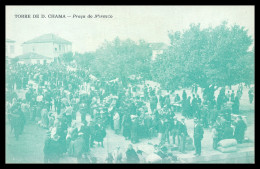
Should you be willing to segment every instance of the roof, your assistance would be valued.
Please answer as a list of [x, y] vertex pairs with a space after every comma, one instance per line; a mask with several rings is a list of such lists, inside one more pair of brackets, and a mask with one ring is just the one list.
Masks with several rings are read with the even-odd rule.
[[166, 49], [169, 47], [164, 43], [150, 43], [150, 47], [154, 50], [161, 50]]
[[16, 57], [17, 58], [20, 60], [31, 59], [52, 59], [50, 57], [44, 56], [36, 53], [30, 52], [29, 53], [23, 54]]
[[28, 41], [24, 42], [23, 44], [37, 43], [41, 43], [52, 42], [62, 44], [60, 43], [65, 44], [71, 44], [71, 42], [64, 39], [54, 34], [45, 34], [41, 36], [40, 36]]
[[6, 38], [6, 42], [9, 42], [14, 43], [16, 41]]

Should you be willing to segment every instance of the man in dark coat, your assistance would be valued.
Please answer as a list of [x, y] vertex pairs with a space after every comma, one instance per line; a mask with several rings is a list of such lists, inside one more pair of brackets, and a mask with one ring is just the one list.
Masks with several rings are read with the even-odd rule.
[[238, 116], [238, 120], [236, 124], [235, 123], [235, 127], [234, 136], [238, 143], [242, 143], [244, 139], [244, 135], [247, 128], [247, 126], [245, 122], [243, 120], [241, 116]]
[[197, 101], [198, 101], [194, 94], [193, 93], [193, 98], [191, 104], [191, 109], [193, 118], [195, 115], [200, 119], [200, 115], [198, 109], [198, 105]]
[[83, 133], [84, 139], [84, 152], [88, 152], [90, 149], [90, 129], [86, 120], [83, 120], [82, 123], [85, 124], [81, 126], [80, 131], [81, 132]]
[[180, 152], [185, 153], [185, 150], [186, 138], [188, 135], [187, 128], [185, 123], [185, 119], [186, 118], [182, 117], [180, 122], [179, 125], [179, 129], [178, 134], [180, 138], [179, 141], [180, 139], [179, 150]]
[[201, 154], [201, 141], [203, 137], [204, 132], [203, 128], [200, 124], [197, 118], [195, 118], [194, 121], [195, 125], [194, 130], [194, 138], [195, 154], [193, 155], [200, 156]]
[[171, 128], [171, 132], [173, 143], [174, 145], [176, 140], [176, 135], [178, 139], [178, 145], [180, 141], [178, 136], [179, 130], [179, 123], [181, 122], [178, 121], [176, 115], [173, 119], [172, 127]]
[[253, 88], [250, 88], [248, 92], [249, 97], [249, 101], [251, 105], [252, 104], [254, 96], [253, 93], [254, 93]]
[[106, 132], [104, 128], [101, 124], [96, 124], [95, 127], [95, 141], [97, 141], [98, 142], [98, 146], [100, 146], [99, 142], [100, 143], [101, 143], [101, 147], [104, 147], [103, 142], [104, 137], [106, 136]]
[[221, 110], [222, 107], [224, 102], [225, 96], [225, 90], [223, 87], [220, 91], [220, 92], [217, 98], [217, 110]]
[[170, 124], [171, 121], [166, 118], [164, 121], [165, 125], [164, 136], [164, 141], [165, 141], [169, 142], [167, 143], [170, 144], [170, 140], [169, 136], [171, 129], [171, 122]]
[[12, 110], [10, 115], [11, 121], [11, 131], [13, 128], [14, 132], [14, 134], [17, 141], [18, 139], [20, 134], [21, 135], [22, 133], [24, 128], [25, 122], [25, 117], [21, 109], [21, 107], [20, 103], [16, 103], [12, 108], [14, 109]]
[[187, 99], [187, 94], [185, 90], [183, 90], [182, 97], [182, 99], [183, 101]]
[[139, 121], [139, 117], [135, 117], [132, 121], [131, 130], [131, 142], [133, 143], [137, 143], [139, 139], [137, 133], [138, 133]]
[[240, 105], [238, 96], [236, 96], [234, 102], [232, 106], [232, 113], [235, 114], [239, 114], [239, 105]]
[[160, 141], [160, 145], [163, 145], [165, 142], [165, 133], [166, 127], [165, 118], [162, 116], [161, 115], [159, 122], [158, 129], [158, 133], [160, 133], [161, 137]]
[[176, 103], [177, 103], [181, 100], [179, 94], [176, 94], [174, 101]]
[[156, 95], [154, 93], [151, 97], [150, 106], [152, 112], [154, 112], [157, 108], [158, 99]]
[[131, 126], [132, 122], [131, 119], [130, 114], [125, 114], [122, 121], [123, 131], [123, 135], [125, 138], [127, 140], [131, 138]]
[[223, 138], [224, 139], [232, 139], [233, 137], [233, 128], [231, 127], [231, 123], [227, 121], [226, 121], [224, 125]]
[[193, 114], [192, 109], [192, 105], [191, 107], [190, 101], [191, 97], [190, 96], [185, 100], [183, 100], [182, 104], [183, 110], [183, 114], [182, 115], [189, 118], [192, 118]]

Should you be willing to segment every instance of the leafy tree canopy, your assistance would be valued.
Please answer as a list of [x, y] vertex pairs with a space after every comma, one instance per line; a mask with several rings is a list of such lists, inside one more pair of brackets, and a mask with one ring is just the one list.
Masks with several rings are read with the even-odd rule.
[[161, 82], [163, 87], [170, 89], [175, 89], [179, 87], [189, 87], [195, 83], [203, 87], [213, 84], [219, 86], [231, 85], [243, 82], [248, 83], [253, 83], [254, 71], [254, 51], [248, 51], [250, 46], [252, 45], [252, 37], [248, 36], [247, 31], [244, 27], [236, 25], [228, 27], [227, 22], [223, 22], [222, 24], [214, 28], [210, 27], [209, 28], [201, 29], [200, 24], [191, 24], [189, 29], [182, 32], [169, 32], [168, 34], [171, 44], [170, 49], [158, 57], [158, 58], [153, 64], [152, 75], [155, 81]]
[[95, 53], [95, 60], [91, 64], [90, 71], [96, 76], [106, 80], [111, 80], [119, 77], [122, 81], [127, 80], [127, 77], [133, 74], [137, 76], [139, 75], [145, 78], [150, 78], [150, 62], [152, 54], [151, 47], [150, 49], [149, 44], [142, 40], [137, 43], [129, 39], [125, 40], [121, 40], [117, 37], [111, 42], [106, 41]]

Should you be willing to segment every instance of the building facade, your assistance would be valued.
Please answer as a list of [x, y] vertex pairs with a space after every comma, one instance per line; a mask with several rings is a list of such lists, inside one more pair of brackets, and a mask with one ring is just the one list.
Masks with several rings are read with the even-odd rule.
[[10, 39], [6, 39], [5, 43], [6, 41], [5, 48], [6, 54], [6, 58], [14, 58], [15, 56], [15, 41]]
[[164, 53], [164, 52], [168, 47], [166, 44], [162, 43], [150, 43], [150, 46], [152, 50], [152, 58], [150, 59], [155, 60], [157, 56]]
[[41, 36], [40, 36], [28, 41], [24, 42], [22, 45], [23, 50], [23, 54], [30, 53], [30, 52], [39, 54], [40, 55], [41, 55], [52, 58], [56, 58], [61, 55], [65, 53], [73, 51], [72, 50], [72, 44], [71, 42], [57, 36], [58, 35], [50, 34], [46, 34]]
[[53, 62], [54, 58], [48, 57], [41, 55], [40, 55], [36, 53], [31, 52], [21, 55], [17, 56], [18, 60], [18, 63], [21, 64], [44, 64]]

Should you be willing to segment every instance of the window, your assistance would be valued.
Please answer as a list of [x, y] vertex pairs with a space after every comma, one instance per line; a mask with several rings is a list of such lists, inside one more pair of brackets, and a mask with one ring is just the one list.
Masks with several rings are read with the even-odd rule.
[[57, 48], [55, 48], [54, 51], [57, 52]]
[[10, 53], [13, 54], [14, 54], [14, 46], [12, 44], [10, 47]]
[[61, 45], [59, 45], [59, 51], [61, 51]]
[[35, 52], [35, 47], [34, 48], [33, 46], [32, 51]]

